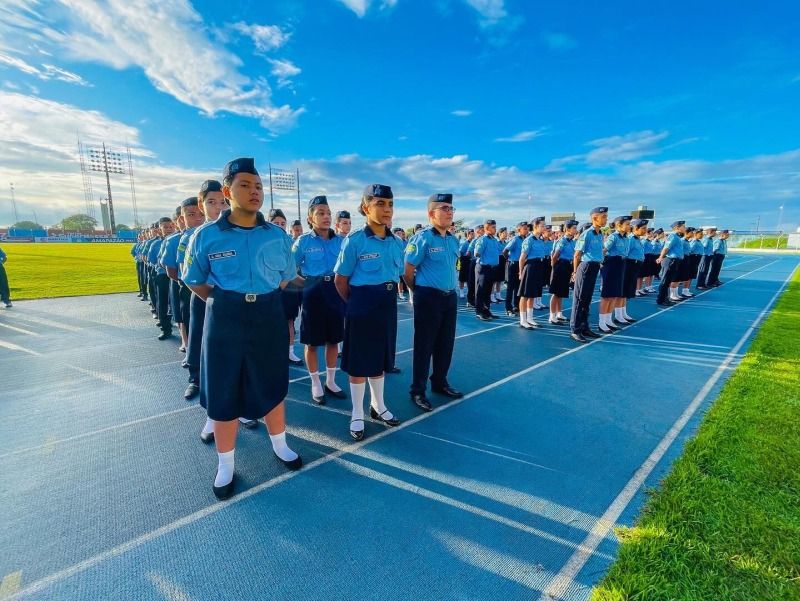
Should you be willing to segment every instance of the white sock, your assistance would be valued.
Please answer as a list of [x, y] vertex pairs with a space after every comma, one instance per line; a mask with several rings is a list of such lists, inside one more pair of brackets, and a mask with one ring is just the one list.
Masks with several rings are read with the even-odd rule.
[[350, 382], [350, 388], [352, 404], [352, 413], [351, 420], [362, 420], [351, 424], [350, 429], [356, 431], [362, 431], [364, 428], [363, 418], [364, 420], [364, 409], [363, 402], [365, 393], [366, 385], [365, 383], [357, 384]]
[[608, 314], [599, 314], [599, 325], [601, 329], [609, 330], [608, 329], [608, 322], [610, 319], [611, 313], [606, 313]]
[[618, 308], [614, 308], [614, 316], [617, 320], [618, 321], [625, 321], [622, 313], [622, 309], [617, 307]]
[[296, 355], [294, 351], [294, 347], [292, 345], [289, 350], [289, 360], [295, 362], [300, 361], [300, 358]]
[[286, 435], [285, 431], [279, 434], [273, 435], [269, 435], [272, 445], [274, 451], [277, 456], [284, 461], [293, 461], [299, 456], [287, 446], [286, 439]]
[[336, 384], [335, 380], [335, 376], [337, 369], [336, 367], [332, 368], [326, 368], [326, 386], [331, 390], [335, 392], [341, 391], [341, 388]]
[[549, 318], [551, 322], [557, 321], [557, 314], [552, 312], [550, 312], [550, 318]]
[[215, 479], [214, 486], [219, 487], [225, 486], [232, 481], [234, 473], [235, 449], [224, 453], [218, 453], [218, 467]]
[[209, 418], [207, 418], [204, 426], [201, 432], [204, 436], [208, 434], [213, 433], [214, 429], [214, 421]]
[[531, 323], [534, 323], [534, 313], [533, 309], [527, 309], [525, 313], [526, 315], [526, 320]]
[[338, 343], [338, 351], [341, 352], [342, 352], [343, 344], [343, 342], [339, 342], [341, 343]]
[[557, 315], [556, 313], [557, 318], [564, 319], [565, 319], [564, 315], [563, 315], [562, 311], [558, 311]]
[[527, 311], [521, 311], [520, 314], [520, 324], [524, 326], [525, 325], [527, 324]]
[[[368, 378], [371, 395], [370, 405], [379, 414], [384, 414], [387, 410], [384, 401], [384, 377], [379, 378]], [[386, 419], [390, 419], [394, 416], [389, 412], [381, 416]]]
[[323, 396], [324, 393], [320, 379], [320, 373], [308, 371], [310, 376], [312, 384], [312, 396], [317, 397]]

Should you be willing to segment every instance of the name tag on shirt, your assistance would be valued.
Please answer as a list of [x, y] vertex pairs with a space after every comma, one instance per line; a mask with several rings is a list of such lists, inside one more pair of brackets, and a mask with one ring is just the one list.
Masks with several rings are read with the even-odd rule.
[[446, 251], [445, 250], [445, 248], [442, 248], [432, 247], [428, 249], [430, 254], [442, 252]]
[[366, 260], [375, 259], [380, 257], [380, 253], [375, 252], [373, 253], [367, 253], [359, 255], [359, 259], [362, 260]]
[[213, 253], [209, 253], [208, 257], [210, 261], [213, 260], [230, 257], [236, 256], [236, 250], [229, 250], [225, 251]]

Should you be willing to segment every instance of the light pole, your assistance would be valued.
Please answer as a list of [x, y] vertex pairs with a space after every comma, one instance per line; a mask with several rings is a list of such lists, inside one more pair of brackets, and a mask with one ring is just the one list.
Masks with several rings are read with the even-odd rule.
[[782, 216], [784, 207], [782, 204], [779, 208], [779, 216], [778, 225], [777, 229], [779, 233], [781, 232], [782, 222]]
[[15, 200], [15, 189], [14, 184], [12, 181], [10, 184], [10, 190], [12, 203], [14, 214], [15, 223], [19, 222], [18, 212]]

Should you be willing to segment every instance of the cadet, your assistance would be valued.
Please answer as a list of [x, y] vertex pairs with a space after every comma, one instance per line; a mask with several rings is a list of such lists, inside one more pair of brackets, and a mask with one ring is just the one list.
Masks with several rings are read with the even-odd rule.
[[158, 221], [160, 234], [148, 250], [148, 260], [151, 266], [151, 276], [154, 281], [155, 300], [157, 324], [162, 330], [162, 334], [158, 336], [158, 340], [165, 340], [172, 335], [171, 318], [169, 312], [169, 279], [166, 273], [166, 269], [159, 262], [160, 253], [164, 238], [172, 234], [175, 228], [173, 221], [168, 217], [163, 217]]
[[725, 229], [721, 231], [718, 239], [714, 241], [713, 246], [712, 264], [708, 275], [707, 286], [712, 287], [717, 287], [723, 285], [719, 278], [721, 268], [727, 253], [727, 240], [729, 236], [729, 230]]
[[623, 286], [623, 304], [621, 310], [621, 315], [625, 321], [632, 323], [638, 321], [627, 314], [627, 301], [636, 297], [641, 284], [641, 274], [645, 261], [645, 249], [642, 237], [646, 237], [648, 219], [635, 219], [631, 221], [631, 232], [628, 236], [629, 242], [625, 266]]
[[[391, 230], [397, 240], [403, 254], [405, 253], [407, 242], [407, 237], [405, 231], [402, 227], [395, 227]], [[401, 272], [398, 283], [398, 300], [405, 300], [404, 292], [406, 288], [402, 273]], [[411, 294], [409, 291], [409, 299], [411, 302]]]
[[477, 263], [474, 251], [476, 245], [479, 240], [484, 234], [484, 226], [480, 224], [475, 227], [473, 238], [468, 246], [467, 251], [469, 258], [469, 266], [467, 276], [467, 307], [475, 307], [476, 271]]
[[181, 324], [180, 301], [180, 282], [177, 267], [177, 256], [178, 248], [182, 234], [182, 205], [176, 208], [174, 219], [176, 231], [165, 237], [160, 248], [158, 261], [159, 267], [163, 268], [168, 278], [168, 293], [170, 313], [172, 319], [178, 327], [182, 343], [180, 350], [185, 353], [187, 343], [185, 329]]
[[484, 224], [485, 235], [479, 238], [474, 247], [474, 255], [476, 259], [477, 276], [475, 294], [475, 308], [477, 320], [488, 321], [497, 317], [491, 312], [490, 297], [502, 247], [499, 241], [495, 238], [496, 226], [495, 220], [488, 219]]
[[519, 311], [520, 327], [527, 329], [533, 329], [539, 327], [534, 318], [534, 299], [541, 296], [544, 283], [544, 262], [550, 260], [546, 250], [546, 246], [541, 236], [545, 217], [536, 217], [531, 224], [531, 232], [523, 242], [519, 262], [520, 277], [519, 294]]
[[180, 325], [182, 337], [184, 341], [184, 349], [187, 353], [187, 357], [184, 361], [184, 367], [188, 367], [189, 332], [191, 319], [191, 306], [193, 294], [183, 281], [181, 272], [185, 257], [185, 253], [190, 237], [204, 221], [204, 216], [199, 206], [198, 196], [194, 196], [185, 199], [181, 204], [181, 214], [185, 227], [180, 236], [174, 257], [174, 261], [166, 260], [165, 264], [169, 276], [177, 281], [179, 285], [178, 298], [178, 309], [180, 317], [175, 319]]
[[680, 265], [684, 255], [682, 239], [685, 232], [685, 221], [675, 221], [671, 226], [673, 231], [668, 237], [657, 261], [661, 268], [659, 290], [657, 304], [664, 306], [670, 306], [680, 299], [677, 295], [677, 283], [673, 283], [680, 272]]
[[337, 212], [336, 216], [335, 227], [336, 234], [344, 238], [350, 233], [352, 225], [350, 211], [342, 210]]
[[[300, 342], [305, 345], [305, 360], [312, 383], [311, 390], [313, 401], [324, 405], [327, 394], [343, 400], [346, 396], [335, 380], [338, 344], [344, 338], [344, 308], [335, 286], [333, 270], [341, 249], [343, 238], [337, 235], [331, 227], [331, 213], [326, 196], [316, 196], [309, 201], [307, 221], [310, 229], [293, 243], [292, 251], [299, 273], [304, 279], [302, 298], [302, 311], [300, 327]], [[326, 380], [324, 390], [318, 372], [318, 349], [321, 345], [325, 348]]]
[[552, 271], [551, 258], [554, 246], [552, 225], [543, 223], [541, 236], [544, 243], [545, 251], [545, 257], [542, 263], [542, 289], [539, 293], [539, 296], [533, 299], [533, 310], [544, 310], [547, 308], [542, 301], [542, 296], [544, 289], [549, 285]]
[[451, 362], [455, 336], [457, 315], [456, 274], [454, 267], [458, 257], [458, 242], [448, 229], [453, 220], [454, 211], [452, 194], [432, 194], [428, 201], [428, 215], [431, 226], [422, 230], [411, 239], [405, 254], [405, 279], [415, 298], [414, 314], [413, 372], [410, 394], [412, 402], [424, 411], [431, 411], [432, 407], [426, 396], [427, 380], [432, 359], [431, 388], [433, 392], [452, 398], [461, 398], [463, 394], [449, 385], [447, 377]]
[[149, 260], [149, 255], [151, 247], [159, 240], [159, 235], [158, 224], [156, 223], [151, 225], [148, 231], [148, 239], [143, 246], [141, 250], [141, 254], [144, 265], [143, 269], [145, 276], [145, 281], [147, 293], [146, 300], [149, 300], [152, 315], [157, 319], [156, 301], [155, 278]]
[[644, 261], [640, 268], [635, 297], [645, 296], [650, 293], [649, 284], [657, 255], [654, 249], [654, 228], [647, 228], [645, 238], [641, 240], [644, 254]]
[[234, 483], [234, 454], [239, 418], [256, 419], [263, 418], [268, 430], [274, 453], [289, 469], [300, 469], [303, 460], [286, 444], [284, 399], [288, 390], [288, 338], [279, 289], [297, 275], [291, 249], [291, 241], [281, 229], [268, 223], [259, 211], [263, 204], [263, 188], [252, 158], [240, 158], [226, 164], [223, 173], [223, 192], [231, 205], [214, 223], [197, 229], [187, 248], [185, 281], [196, 294], [207, 301], [201, 360], [201, 399], [205, 401], [209, 418], [214, 421], [214, 436], [219, 457], [217, 473], [213, 487], [214, 494], [222, 500], [232, 494]]
[[664, 246], [664, 241], [665, 237], [663, 228], [658, 228], [653, 231], [652, 247], [651, 251], [653, 255], [651, 263], [651, 267], [647, 281], [647, 286], [646, 291], [650, 293], [654, 293], [658, 290], [653, 284], [655, 278], [659, 278], [661, 267], [657, 260]]
[[145, 236], [144, 232], [140, 232], [137, 237], [137, 243], [132, 247], [131, 252], [135, 262], [139, 292], [137, 295], [140, 299], [145, 300], [147, 294], [144, 276], [143, 263], [140, 252], [145, 240]]
[[562, 235], [555, 243], [551, 257], [552, 274], [549, 284], [549, 291], [551, 295], [549, 322], [554, 325], [561, 325], [569, 321], [562, 315], [563, 299], [569, 297], [570, 291], [570, 283], [572, 278], [575, 243], [574, 239], [577, 233], [578, 220], [567, 220], [562, 227]]
[[291, 230], [291, 234], [292, 240], [296, 240], [303, 232], [302, 224], [299, 219], [292, 222]]
[[[289, 350], [288, 354], [290, 364], [297, 365], [302, 365], [303, 361], [294, 353], [295, 335], [295, 322], [299, 314], [302, 294], [302, 286], [296, 281], [291, 281], [281, 290], [281, 298], [288, 329], [289, 341]], [[284, 213], [280, 208], [274, 208], [269, 211], [268, 218], [269, 222], [277, 226], [286, 232], [288, 223]]]
[[397, 300], [396, 289], [403, 260], [400, 246], [389, 228], [393, 217], [393, 193], [388, 185], [375, 184], [365, 187], [358, 211], [368, 219], [365, 227], [351, 232], [344, 241], [335, 268], [335, 285], [346, 306], [345, 326], [341, 368], [349, 374], [352, 405], [352, 416], [349, 435], [356, 440], [364, 439], [364, 413], [363, 402], [367, 379], [371, 391], [370, 414], [372, 418], [391, 427], [401, 424], [386, 407], [384, 401], [384, 373], [393, 367], [394, 343], [397, 325]]
[[[499, 262], [494, 277], [495, 284], [491, 296], [491, 303], [498, 303], [503, 302], [506, 300], [501, 296], [502, 284], [506, 282], [506, 266], [507, 258], [501, 251]], [[507, 239], [508, 235], [506, 227], [501, 227], [498, 231], [497, 239], [500, 244], [501, 249], [504, 249], [507, 243]]]
[[466, 297], [468, 284], [471, 261], [469, 251], [469, 247], [475, 235], [475, 231], [471, 228], [467, 230], [465, 237], [461, 242], [459, 246], [459, 269], [458, 273], [459, 287], [459, 297], [462, 298]]
[[0, 247], [0, 300], [4, 305], [5, 308], [11, 308], [12, 304], [10, 298], [10, 290], [6, 271], [4, 265], [7, 260], [7, 255]]
[[604, 247], [602, 229], [607, 223], [607, 207], [596, 207], [590, 211], [591, 221], [591, 226], [585, 229], [576, 242], [573, 262], [574, 274], [574, 285], [573, 302], [570, 321], [571, 337], [575, 340], [582, 343], [587, 342], [587, 338], [596, 338], [600, 335], [592, 331], [589, 325], [589, 314], [600, 265], [604, 258]]
[[615, 317], [622, 325], [627, 322], [621, 318], [621, 312], [616, 310], [621, 307], [624, 300], [623, 293], [625, 262], [628, 251], [628, 244], [627, 233], [630, 229], [631, 216], [617, 216], [612, 223], [613, 230], [604, 242], [605, 256], [601, 269], [601, 294], [599, 322], [599, 330], [604, 333], [611, 333], [619, 329], [614, 323]]
[[684, 240], [684, 250], [686, 261], [686, 265], [682, 274], [683, 291], [679, 291], [680, 296], [690, 298], [694, 296], [691, 290], [691, 282], [698, 274], [699, 262], [703, 251], [702, 244], [697, 238], [698, 231], [702, 236], [702, 230], [699, 228], [688, 227]]
[[702, 242], [703, 251], [699, 266], [696, 286], [698, 290], [703, 290], [707, 289], [708, 274], [710, 270], [713, 260], [713, 250], [714, 238], [716, 234], [716, 228], [712, 226], [705, 226], [703, 229], [705, 233], [705, 237]]
[[505, 302], [506, 312], [507, 316], [516, 316], [519, 312], [519, 295], [520, 275], [519, 262], [522, 250], [522, 245], [529, 232], [528, 223], [523, 221], [517, 224], [517, 233], [509, 241], [505, 246], [503, 253], [507, 260], [506, 265], [506, 276], [507, 286]]

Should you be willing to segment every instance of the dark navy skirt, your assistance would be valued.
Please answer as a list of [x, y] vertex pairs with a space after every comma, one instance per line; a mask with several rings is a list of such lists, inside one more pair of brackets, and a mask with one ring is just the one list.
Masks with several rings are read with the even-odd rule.
[[625, 262], [625, 266], [623, 286], [623, 297], [627, 299], [635, 298], [637, 287], [637, 280], [640, 276], [640, 269], [644, 262], [634, 259], [626, 258]]
[[702, 255], [698, 254], [690, 255], [691, 259], [690, 280], [698, 277], [699, 266], [702, 259]]
[[619, 298], [623, 297], [625, 262], [625, 258], [620, 256], [607, 257], [604, 260], [601, 269], [601, 275], [602, 279], [601, 288], [601, 298]]
[[458, 276], [459, 282], [463, 283], [467, 282], [469, 278], [470, 266], [470, 258], [462, 256], [459, 260], [459, 267]]
[[397, 306], [396, 283], [388, 282], [383, 284], [364, 286], [351, 286], [349, 299], [346, 305], [341, 370], [354, 377], [379, 377], [388, 369], [392, 369], [394, 361], [397, 325]]
[[321, 346], [327, 344], [337, 344], [344, 339], [344, 304], [336, 289], [332, 275], [326, 278], [318, 277], [308, 277], [302, 293], [302, 315], [300, 327], [300, 343], [311, 346]]
[[288, 350], [288, 333], [279, 290], [257, 296], [254, 302], [247, 302], [245, 295], [214, 288], [207, 300], [201, 350], [201, 404], [207, 408], [208, 418], [217, 421], [229, 421], [242, 417], [248, 419], [260, 419], [282, 402], [287, 394], [289, 375]]
[[651, 277], [656, 275], [659, 273], [660, 267], [657, 262], [658, 254], [646, 254], [644, 263], [640, 270], [640, 277]]
[[677, 277], [675, 281], [679, 282], [691, 279], [692, 265], [692, 255], [685, 254], [683, 259], [681, 260], [679, 268], [677, 273]]
[[570, 296], [570, 281], [573, 271], [573, 261], [566, 259], [559, 259], [553, 267], [549, 288], [550, 294], [560, 298], [566, 298]]
[[169, 279], [169, 306], [173, 321], [177, 323], [181, 323], [180, 296], [180, 285], [176, 280]]
[[298, 317], [300, 309], [303, 292], [302, 289], [289, 284], [281, 292], [281, 298], [284, 310], [285, 319], [293, 321]]
[[543, 288], [545, 283], [544, 278], [544, 259], [528, 259], [525, 263], [522, 273], [520, 276], [519, 297], [534, 298], [541, 297]]
[[179, 284], [179, 313], [180, 317], [176, 318], [176, 322], [185, 324], [188, 328], [190, 320], [190, 309], [192, 294], [191, 290], [187, 286]]

